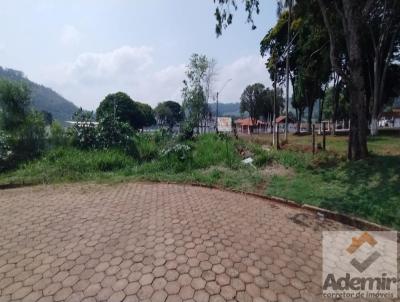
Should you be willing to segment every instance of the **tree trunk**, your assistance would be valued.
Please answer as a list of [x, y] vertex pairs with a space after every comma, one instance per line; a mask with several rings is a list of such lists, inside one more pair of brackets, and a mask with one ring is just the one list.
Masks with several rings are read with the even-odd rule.
[[307, 118], [308, 126], [308, 132], [311, 133], [312, 121], [312, 117], [314, 108], [314, 104], [309, 103], [310, 105], [308, 107], [308, 114]]
[[373, 116], [371, 118], [370, 130], [370, 134], [373, 136], [379, 135], [378, 134], [378, 118], [377, 118]]
[[322, 110], [324, 109], [324, 105], [323, 100], [321, 97], [318, 101], [319, 105], [318, 120], [318, 121], [321, 125], [322, 121]]
[[375, 51], [374, 64], [374, 69], [373, 90], [373, 102], [371, 114], [370, 135], [375, 136], [378, 134], [378, 111], [379, 103], [381, 102], [379, 93], [380, 89], [380, 81], [381, 67], [379, 62], [380, 56], [378, 51]]
[[363, 64], [360, 38], [362, 30], [362, 17], [359, 6], [352, 0], [342, 0], [343, 4], [344, 18], [346, 19], [347, 27], [347, 46], [349, 58], [349, 65], [350, 69], [349, 82], [350, 106], [350, 126], [348, 159], [355, 160], [366, 158], [368, 156], [367, 141], [367, 131], [368, 127], [367, 116], [367, 104], [365, 86], [365, 80], [363, 72]]
[[300, 135], [301, 131], [301, 123], [303, 112], [300, 108], [299, 110], [299, 117], [297, 123], [297, 133], [299, 133]]
[[359, 1], [349, 0], [342, 0], [343, 10], [338, 14], [342, 22], [349, 62], [347, 70], [343, 70], [340, 61], [341, 57], [338, 51], [338, 42], [336, 30], [332, 26], [329, 16], [328, 16], [330, 1], [324, 0], [318, 0], [318, 1], [330, 39], [330, 57], [333, 68], [342, 78], [348, 85], [350, 100], [350, 120], [351, 124], [349, 136], [348, 155], [348, 159], [352, 160], [356, 160], [368, 157], [367, 140], [368, 123], [367, 118], [367, 104], [365, 87], [366, 87], [363, 73], [361, 45], [360, 37], [363, 30], [362, 10]]
[[335, 135], [336, 135], [336, 123], [338, 119], [338, 111], [339, 103], [340, 91], [341, 87], [340, 82], [336, 79], [335, 78], [334, 86], [333, 105], [333, 117], [332, 115], [333, 129], [332, 134]]

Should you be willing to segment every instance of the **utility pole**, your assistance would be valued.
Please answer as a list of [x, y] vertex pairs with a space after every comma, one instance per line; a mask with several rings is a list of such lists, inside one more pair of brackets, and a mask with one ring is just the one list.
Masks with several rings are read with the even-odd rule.
[[217, 92], [216, 97], [216, 131], [218, 134], [218, 123], [219, 107], [219, 92]]

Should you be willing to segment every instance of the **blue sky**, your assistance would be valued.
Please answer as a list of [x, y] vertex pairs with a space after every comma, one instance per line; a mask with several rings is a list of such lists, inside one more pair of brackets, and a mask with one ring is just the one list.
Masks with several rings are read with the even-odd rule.
[[22, 71], [32, 80], [52, 88], [79, 106], [94, 110], [106, 94], [121, 90], [127, 92], [133, 99], [155, 105], [159, 102], [169, 99], [180, 101], [180, 93], [185, 67], [191, 54], [197, 52], [216, 59], [218, 73], [215, 90], [219, 89], [228, 78], [233, 79], [221, 96], [222, 101], [238, 101], [242, 91], [249, 83], [260, 82], [270, 86], [269, 76], [259, 53], [259, 42], [276, 20], [275, 0], [263, 0], [261, 4], [261, 14], [255, 18], [257, 30], [251, 31], [244, 12], [240, 11], [235, 14], [234, 23], [218, 40], [214, 31], [215, 25], [214, 12], [215, 6], [212, 0], [37, 0], [2, 0], [2, 8], [0, 12], [0, 65]]

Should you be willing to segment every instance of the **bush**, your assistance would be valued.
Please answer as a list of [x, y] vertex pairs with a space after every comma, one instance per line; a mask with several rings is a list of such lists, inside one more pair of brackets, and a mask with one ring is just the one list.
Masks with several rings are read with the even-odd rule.
[[173, 147], [165, 149], [162, 152], [162, 156], [165, 157], [170, 157], [168, 158], [174, 157], [178, 159], [179, 160], [184, 161], [190, 158], [191, 156], [191, 152], [190, 154], [191, 148], [189, 145], [183, 144], [177, 144], [173, 146]]
[[10, 136], [10, 143], [12, 150], [12, 156], [10, 160], [10, 166], [14, 166], [21, 162], [33, 159], [42, 154], [45, 148], [46, 138], [45, 125], [42, 114], [34, 111], [27, 115], [24, 121]]
[[70, 135], [68, 135], [68, 133], [59, 122], [54, 121], [51, 125], [50, 127], [50, 131], [49, 142], [50, 146], [54, 148], [55, 147], [66, 146], [70, 145]]
[[254, 165], [257, 167], [263, 167], [272, 162], [273, 158], [267, 154], [268, 153], [264, 151], [264, 152], [259, 153], [255, 155], [254, 160]]
[[[145, 134], [141, 133], [143, 134], [139, 134], [135, 137], [135, 141], [139, 155], [140, 160], [143, 161], [151, 161], [158, 158], [160, 149], [160, 141], [161, 141], [157, 134], [155, 135]], [[156, 142], [159, 141], [159, 143]]]
[[9, 159], [12, 157], [12, 151], [10, 143], [10, 136], [5, 133], [6, 132], [0, 131], [0, 172], [6, 169], [8, 166]]
[[185, 171], [191, 168], [193, 159], [192, 154], [192, 149], [189, 145], [180, 143], [174, 145], [171, 147], [163, 149], [161, 152], [160, 164], [163, 169], [170, 170], [177, 173]]
[[94, 117], [92, 112], [87, 112], [81, 109], [79, 109], [74, 115], [73, 120], [76, 122], [72, 129], [73, 141], [73, 145], [81, 149], [93, 149], [97, 147], [97, 139], [96, 126], [94, 122]]
[[122, 122], [116, 117], [110, 115], [106, 115], [99, 120], [98, 128], [96, 129], [97, 133], [97, 144], [99, 148], [106, 149], [117, 148], [122, 150], [128, 154], [134, 157], [138, 157], [138, 152], [135, 144], [134, 137], [134, 130], [130, 127], [128, 123]]
[[153, 136], [154, 138], [154, 142], [157, 144], [165, 144], [173, 139], [173, 136], [169, 130], [162, 128], [161, 129], [155, 132], [154, 132]]
[[127, 122], [120, 122], [119, 118], [109, 114], [103, 114], [99, 121], [97, 126], [94, 121], [93, 113], [89, 112], [85, 112], [81, 109], [73, 116], [76, 123], [72, 129], [73, 145], [83, 150], [92, 150], [101, 149], [103, 150], [118, 149], [135, 158], [139, 157], [134, 138], [134, 131]]
[[193, 138], [194, 134], [194, 124], [189, 121], [187, 121], [182, 124], [180, 129], [179, 140], [182, 141], [190, 140]]
[[29, 106], [29, 102], [30, 92], [27, 86], [23, 84], [4, 80], [0, 80], [0, 127], [2, 130], [0, 145], [0, 169], [11, 168], [23, 161], [29, 160], [34, 158], [41, 154], [44, 149], [46, 137], [44, 119], [42, 114], [33, 110]]

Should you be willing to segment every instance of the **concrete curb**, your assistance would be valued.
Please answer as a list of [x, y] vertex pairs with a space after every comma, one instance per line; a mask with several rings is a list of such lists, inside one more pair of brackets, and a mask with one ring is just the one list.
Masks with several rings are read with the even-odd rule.
[[[362, 230], [369, 231], [396, 231], [388, 227], [377, 224], [363, 219], [317, 207], [312, 205], [306, 204], [301, 204], [291, 200], [279, 197], [268, 195], [264, 195], [252, 192], [247, 192], [234, 189], [230, 189], [211, 185], [207, 185], [196, 183], [184, 183], [183, 185], [187, 185], [207, 188], [246, 195], [251, 196], [265, 200], [275, 202], [282, 205], [301, 209], [318, 214], [322, 214], [325, 218], [333, 220], [344, 224], [350, 226], [358, 228]], [[160, 183], [164, 183], [181, 185], [183, 183], [173, 182], [158, 182]]]

